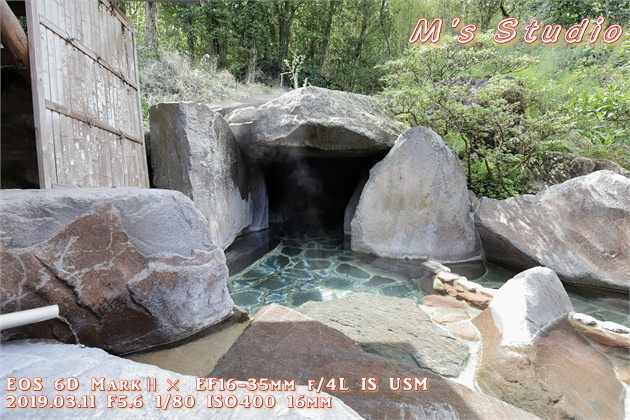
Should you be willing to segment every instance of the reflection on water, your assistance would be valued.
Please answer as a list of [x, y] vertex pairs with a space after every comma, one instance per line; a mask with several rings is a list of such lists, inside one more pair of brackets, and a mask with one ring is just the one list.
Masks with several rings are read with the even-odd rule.
[[[423, 296], [432, 293], [433, 273], [419, 263], [382, 258], [352, 253], [348, 239], [339, 229], [307, 231], [285, 229], [277, 233], [276, 237], [264, 251], [269, 251], [248, 267], [242, 259], [229, 265], [231, 276], [228, 281], [228, 287], [235, 304], [247, 310], [253, 315], [263, 306], [274, 303], [296, 308], [307, 301], [324, 301], [338, 298], [354, 293], [370, 293], [390, 296], [411, 298], [420, 303]], [[627, 310], [627, 301], [605, 297], [585, 297], [569, 291], [569, 295], [576, 311], [588, 314], [600, 320], [617, 322], [630, 327], [630, 316]], [[450, 266], [452, 271], [486, 287], [497, 289], [517, 273], [489, 263]], [[253, 235], [254, 243], [261, 241], [259, 233]], [[240, 254], [230, 248], [227, 253]]]
[[242, 271], [230, 277], [228, 284], [234, 302], [253, 314], [262, 306], [272, 303], [296, 307], [308, 301], [322, 301], [339, 298], [352, 293], [367, 292], [388, 296], [409, 297], [419, 302], [425, 294], [407, 273], [398, 273], [380, 268], [376, 258], [351, 253], [349, 242], [345, 240], [342, 232], [321, 230], [308, 232], [292, 231], [284, 231], [279, 234], [280, 243], [276, 248]]

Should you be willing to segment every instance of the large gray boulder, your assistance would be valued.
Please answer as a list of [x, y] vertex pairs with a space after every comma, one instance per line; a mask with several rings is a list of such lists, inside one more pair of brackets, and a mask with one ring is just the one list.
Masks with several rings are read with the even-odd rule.
[[[387, 150], [392, 146], [401, 129], [399, 124], [386, 116], [376, 105], [373, 99], [367, 96], [309, 86], [291, 91], [258, 107], [250, 127], [251, 140], [261, 146], [277, 146], [308, 147], [327, 151], [368, 152]], [[239, 123], [244, 123], [239, 119]]]
[[522, 182], [527, 193], [536, 194], [548, 188], [553, 185], [559, 184], [574, 178], [587, 175], [600, 170], [608, 170], [630, 178], [630, 172], [616, 163], [606, 159], [600, 159], [585, 157], [563, 152], [548, 152], [543, 154], [535, 156], [526, 164], [523, 170]]
[[213, 111], [207, 105], [190, 102], [176, 103], [163, 103], [153, 106], [150, 111], [151, 139], [151, 158], [154, 185], [158, 188], [177, 190], [191, 198], [204, 216], [208, 219], [208, 226], [218, 244], [224, 249], [231, 244], [238, 234], [247, 230], [252, 231], [268, 228], [267, 211], [268, 204], [264, 180], [259, 170], [243, 155], [229, 126], [220, 114]]
[[[0, 418], [41, 419], [117, 419], [130, 417], [134, 419], [211, 419], [226, 420], [271, 419], [296, 419], [357, 420], [362, 418], [339, 399], [324, 393], [317, 394], [303, 386], [296, 386], [294, 390], [249, 391], [247, 382], [223, 381], [223, 391], [218, 390], [219, 384], [214, 385], [214, 392], [197, 387], [197, 380], [195, 376], [182, 375], [150, 365], [138, 363], [110, 355], [99, 349], [35, 340], [21, 340], [4, 344], [0, 349], [0, 376], [18, 378], [41, 378], [42, 390], [27, 395], [45, 396], [49, 405], [44, 408], [32, 408], [29, 400], [28, 408], [6, 408], [11, 396], [18, 397], [26, 393], [22, 391], [11, 391], [7, 388], [17, 388], [18, 382], [12, 387], [3, 385], [0, 389], [0, 396], [4, 402], [0, 411]], [[331, 408], [298, 408], [301, 394], [303, 399], [315, 397], [330, 399]], [[75, 378], [79, 386], [78, 391], [55, 390], [55, 382], [61, 378]], [[72, 407], [73, 401], [79, 404], [91, 404], [90, 396], [94, 398], [94, 408], [82, 408]], [[276, 405], [272, 408], [255, 406], [264, 402]], [[215, 396], [209, 408], [207, 397], [211, 395]], [[59, 404], [62, 408], [47, 408], [53, 404]], [[293, 398], [296, 407], [291, 407], [289, 397]], [[115, 390], [106, 391], [113, 384]], [[148, 387], [155, 383], [155, 390]], [[66, 380], [57, 383], [67, 385]], [[216, 407], [220, 401], [224, 406]], [[124, 384], [130, 391], [122, 388]], [[92, 389], [95, 380], [96, 386]]]
[[630, 284], [627, 268], [630, 264], [630, 179], [609, 171], [599, 171], [587, 176], [575, 178], [537, 194], [501, 200], [482, 198], [475, 216], [475, 223], [481, 237], [486, 257], [489, 261], [518, 269], [525, 269], [537, 266], [544, 266], [554, 270], [561, 279], [568, 283], [628, 291]]
[[2, 339], [31, 338], [53, 338], [72, 343], [76, 340], [86, 345], [102, 348], [114, 353], [124, 353], [184, 338], [218, 322], [229, 314], [233, 305], [226, 286], [228, 272], [223, 251], [214, 242], [203, 217], [188, 198], [178, 192], [135, 188], [108, 189], [102, 188], [78, 189], [1, 191], [0, 212], [2, 216], [0, 305], [3, 313], [57, 304], [66, 321], [53, 320], [2, 331]]
[[446, 263], [482, 260], [482, 248], [472, 220], [465, 173], [457, 157], [446, 145], [439, 135], [426, 127], [414, 127], [402, 133], [386, 157], [371, 169], [369, 179], [364, 188], [351, 225], [352, 251], [393, 258], [431, 259]]
[[626, 395], [623, 385], [616, 377], [613, 364], [600, 352], [578, 334], [568, 322], [567, 317], [572, 310], [572, 305], [559, 279], [551, 269], [536, 267], [521, 273], [509, 281], [496, 292], [490, 307], [472, 321], [482, 334], [482, 352], [476, 375], [476, 383], [486, 393], [530, 412], [544, 419], [624, 419], [624, 402]]
[[465, 367], [469, 356], [469, 348], [433, 323], [430, 318], [419, 306], [416, 302], [410, 299], [374, 295], [369, 293], [358, 293], [343, 298], [320, 302], [308, 302], [297, 308], [300, 312], [328, 326], [340, 331], [353, 340], [365, 351], [385, 357], [407, 365], [424, 368], [441, 375], [455, 377], [459, 376]]

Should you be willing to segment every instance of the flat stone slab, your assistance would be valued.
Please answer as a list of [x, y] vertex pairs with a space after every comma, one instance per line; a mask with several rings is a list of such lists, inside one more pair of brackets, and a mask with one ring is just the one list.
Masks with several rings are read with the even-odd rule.
[[[411, 299], [381, 296], [367, 293], [361, 293], [338, 299], [321, 302], [308, 302], [298, 308], [300, 312], [330, 327], [337, 329], [353, 340], [366, 352], [379, 355], [406, 365], [421, 367], [445, 376], [457, 377], [464, 369], [469, 357], [469, 348], [434, 324], [426, 313]], [[469, 317], [464, 310], [460, 310], [467, 320]]]
[[[298, 384], [316, 386], [321, 381], [325, 390], [343, 401], [365, 419], [398, 419], [407, 418], [430, 419], [535, 419], [532, 415], [489, 396], [477, 392], [422, 369], [398, 364], [383, 357], [366, 353], [344, 334], [292, 309], [273, 304], [262, 308], [257, 314], [252, 323], [230, 350], [220, 361], [212, 376], [241, 380], [249, 378], [295, 379]], [[398, 388], [397, 378], [410, 378], [411, 387], [416, 377], [420, 383], [427, 377], [428, 391], [419, 385], [417, 391], [394, 391], [390, 386], [391, 377], [394, 390]], [[372, 377], [378, 387], [377, 391], [361, 391], [362, 378], [366, 378], [366, 390]], [[331, 391], [325, 388], [332, 378], [335, 385], [348, 387], [348, 391]], [[342, 384], [339, 378], [344, 378]]]
[[427, 295], [422, 298], [422, 304], [431, 307], [444, 308], [465, 309], [466, 305], [461, 301], [451, 296], [431, 295]]

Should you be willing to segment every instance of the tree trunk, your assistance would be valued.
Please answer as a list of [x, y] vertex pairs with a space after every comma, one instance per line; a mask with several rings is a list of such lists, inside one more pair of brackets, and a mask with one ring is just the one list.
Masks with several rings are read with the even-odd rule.
[[258, 54], [257, 48], [255, 44], [250, 51], [246, 77], [246, 83], [254, 83], [256, 80], [256, 74]]
[[[280, 60], [280, 73], [287, 71], [283, 61], [288, 57], [288, 49], [291, 32], [291, 26], [294, 15], [295, 14], [296, 6], [293, 2], [285, 0], [283, 1], [279, 1], [275, 3], [277, 16], [278, 16], [278, 33]], [[281, 86], [283, 81], [282, 73], [281, 76]]]
[[194, 60], [195, 54], [195, 36], [193, 30], [193, 26], [194, 22], [191, 16], [186, 17], [186, 22], [189, 29], [186, 32], [188, 46], [190, 58], [192, 60]]
[[334, 16], [337, 12], [339, 3], [334, 1], [329, 1], [327, 7], [326, 15], [326, 19], [323, 30], [322, 35], [322, 41], [319, 52], [320, 57], [319, 61], [320, 65], [320, 69], [324, 67], [326, 61], [328, 49], [330, 42], [330, 37], [332, 29], [332, 24]]
[[364, 47], [366, 40], [367, 33], [370, 25], [369, 19], [371, 10], [369, 4], [364, 3], [363, 5], [362, 22], [360, 32], [355, 48], [355, 59], [353, 73], [353, 80], [350, 85], [350, 91], [354, 86], [354, 82], [357, 77], [357, 72], [363, 52]]
[[145, 5], [145, 31], [147, 43], [149, 50], [157, 55], [159, 54], [158, 29], [158, 3], [149, 1]]

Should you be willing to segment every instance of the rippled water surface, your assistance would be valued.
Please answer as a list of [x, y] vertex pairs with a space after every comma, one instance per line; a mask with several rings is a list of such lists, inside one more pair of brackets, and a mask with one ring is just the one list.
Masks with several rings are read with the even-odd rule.
[[[279, 244], [273, 249], [251, 265], [228, 278], [228, 286], [235, 304], [244, 308], [253, 314], [266, 304], [275, 303], [295, 308], [308, 301], [323, 301], [339, 298], [352, 293], [369, 293], [413, 299], [420, 303], [423, 296], [433, 293], [432, 288], [433, 273], [420, 264], [410, 262], [373, 257], [351, 252], [349, 241], [340, 230], [314, 230], [310, 231], [284, 230], [278, 236]], [[630, 327], [630, 318], [627, 300], [602, 296], [587, 296], [569, 292], [575, 311], [588, 314], [600, 320], [617, 322]], [[472, 265], [450, 266], [453, 271], [487, 287], [497, 289], [517, 273], [489, 263]]]

